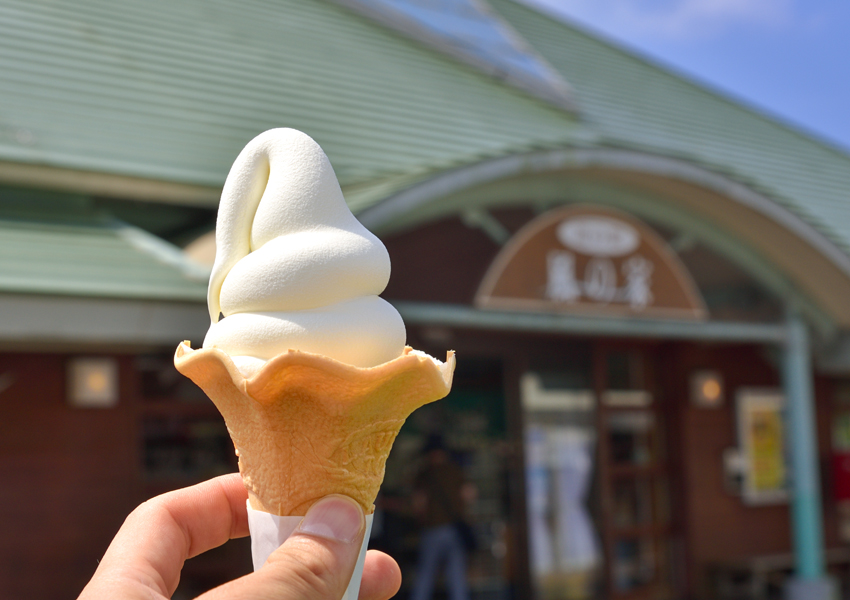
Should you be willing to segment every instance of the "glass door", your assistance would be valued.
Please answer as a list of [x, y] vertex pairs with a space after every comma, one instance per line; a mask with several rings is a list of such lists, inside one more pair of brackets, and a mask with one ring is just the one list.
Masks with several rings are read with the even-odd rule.
[[596, 461], [598, 439], [596, 423], [597, 396], [593, 388], [591, 352], [587, 351], [524, 374], [520, 383], [525, 420], [526, 495], [529, 560], [534, 597], [538, 600], [587, 600], [599, 598], [603, 588], [603, 550], [599, 535], [598, 516], [595, 506], [597, 472]]
[[595, 386], [600, 399], [596, 422], [599, 438], [599, 491], [603, 514], [601, 535], [606, 561], [606, 585], [611, 599], [627, 598], [661, 600], [672, 596], [670, 554], [671, 515], [662, 416], [654, 389], [652, 355], [643, 349], [599, 347], [595, 354]]
[[597, 343], [565, 348], [562, 358], [531, 366], [520, 382], [524, 421], [525, 468], [529, 566], [535, 600], [645, 599], [662, 600], [672, 597], [670, 550], [671, 518], [663, 423], [653, 379], [654, 354], [640, 347], [616, 347]]

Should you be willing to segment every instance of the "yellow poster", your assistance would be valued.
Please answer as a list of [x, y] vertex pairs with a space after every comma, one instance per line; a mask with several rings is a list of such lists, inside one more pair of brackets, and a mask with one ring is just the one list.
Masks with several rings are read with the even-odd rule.
[[749, 389], [740, 391], [738, 398], [738, 419], [740, 442], [746, 461], [746, 470], [743, 485], [744, 499], [750, 503], [765, 503], [785, 500], [787, 496], [787, 472], [785, 460], [785, 436], [783, 415], [784, 399], [778, 391]]
[[758, 492], [770, 491], [784, 488], [785, 482], [785, 470], [783, 456], [784, 447], [783, 442], [783, 427], [781, 415], [777, 410], [758, 408], [752, 412], [750, 421], [752, 448], [750, 464], [752, 484], [753, 489]]

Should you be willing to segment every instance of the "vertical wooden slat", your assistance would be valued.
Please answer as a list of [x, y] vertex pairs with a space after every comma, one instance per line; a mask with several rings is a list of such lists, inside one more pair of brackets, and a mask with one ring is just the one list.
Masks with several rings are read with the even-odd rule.
[[593, 345], [593, 386], [596, 399], [596, 427], [598, 438], [596, 462], [599, 474], [601, 514], [600, 533], [602, 539], [605, 575], [604, 580], [607, 597], [613, 597], [616, 589], [613, 577], [614, 543], [613, 533], [610, 525], [612, 520], [611, 458], [610, 443], [610, 438], [608, 434], [608, 410], [603, 400], [604, 393], [607, 388], [607, 352], [602, 343], [596, 341]]
[[534, 589], [531, 576], [527, 516], [525, 459], [524, 446], [525, 421], [521, 401], [519, 384], [520, 378], [528, 369], [527, 355], [520, 356], [506, 355], [504, 359], [504, 385], [506, 402], [508, 437], [511, 450], [509, 470], [510, 482], [510, 520], [514, 550], [514, 569], [516, 589], [522, 598], [534, 598]]

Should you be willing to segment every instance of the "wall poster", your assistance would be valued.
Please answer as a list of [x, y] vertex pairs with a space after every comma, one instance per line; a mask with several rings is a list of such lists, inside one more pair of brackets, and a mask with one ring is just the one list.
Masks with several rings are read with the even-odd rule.
[[786, 464], [785, 425], [785, 398], [779, 390], [771, 389], [745, 388], [737, 393], [737, 418], [739, 445], [743, 458], [744, 468], [742, 494], [745, 503], [753, 505], [768, 504], [788, 501], [788, 472]]

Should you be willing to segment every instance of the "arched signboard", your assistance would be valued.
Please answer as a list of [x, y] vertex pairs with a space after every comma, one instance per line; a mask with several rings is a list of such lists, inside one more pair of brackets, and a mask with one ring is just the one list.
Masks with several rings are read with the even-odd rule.
[[659, 235], [645, 224], [619, 211], [587, 206], [569, 206], [548, 212], [525, 225], [506, 245], [491, 265], [480, 286], [476, 298], [476, 305], [483, 308], [561, 312], [597, 313], [601, 315], [638, 316], [683, 319], [706, 319], [707, 313], [703, 301], [691, 277], [678, 258]]

